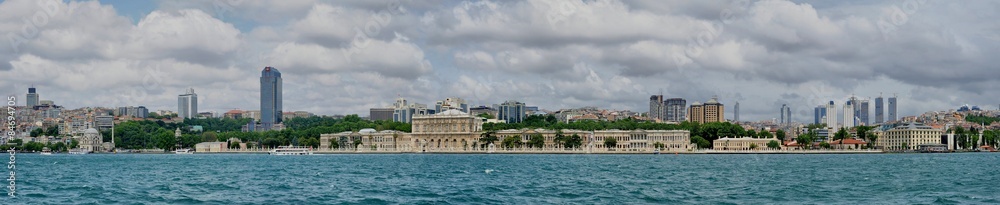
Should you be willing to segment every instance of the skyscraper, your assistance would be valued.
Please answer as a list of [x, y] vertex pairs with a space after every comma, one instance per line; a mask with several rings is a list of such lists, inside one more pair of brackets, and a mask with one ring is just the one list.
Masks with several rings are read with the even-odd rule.
[[283, 113], [282, 108], [282, 79], [280, 71], [278, 69], [271, 67], [266, 67], [261, 71], [260, 84], [261, 82], [260, 91], [261, 131], [266, 131], [271, 130], [272, 126], [277, 123], [281, 123]]
[[875, 99], [875, 124], [880, 124], [884, 122], [884, 101], [883, 97], [881, 95]]
[[826, 115], [825, 115], [827, 127], [837, 129], [839, 128], [838, 121], [837, 117], [838, 115], [835, 103], [834, 101], [831, 101], [827, 104], [826, 109]]
[[844, 106], [844, 111], [843, 109], [844, 117], [842, 123], [843, 128], [848, 129], [854, 127], [856, 122], [856, 117], [853, 115], [855, 114], [854, 103], [855, 100], [852, 98], [853, 99], [847, 101]]
[[887, 113], [888, 111], [888, 117], [887, 121], [891, 122], [897, 120], [897, 98], [898, 97], [895, 96], [888, 98], [888, 108]]
[[857, 100], [855, 106], [856, 113], [857, 119], [856, 125], [868, 125], [870, 121], [869, 120], [870, 109], [869, 108], [869, 100]]
[[737, 123], [739, 123], [739, 105], [740, 105], [738, 101], [734, 103], [734, 121]]
[[523, 103], [510, 100], [512, 101], [507, 101], [502, 104], [498, 106], [498, 114], [497, 119], [502, 120], [506, 120], [507, 123], [519, 123], [523, 121], [525, 117], [525, 109], [526, 105]]
[[29, 89], [28, 87], [28, 92], [26, 95], [26, 105], [29, 109], [33, 109], [33, 107], [39, 104], [39, 97], [37, 93], [36, 92], [36, 88], [32, 87], [30, 87]]
[[781, 119], [780, 123], [783, 125], [787, 125], [791, 123], [791, 114], [790, 107], [789, 107], [785, 104], [783, 104], [780, 110], [780, 119]]
[[826, 108], [824, 105], [820, 105], [814, 108], [814, 124], [819, 124], [824, 123], [823, 119], [827, 114]]
[[664, 100], [663, 95], [651, 95], [649, 103], [649, 107], [648, 118], [655, 121], [660, 120], [664, 120], [664, 118], [663, 114], [665, 113]]
[[663, 120], [667, 121], [676, 122], [681, 122], [686, 120], [686, 110], [687, 106], [686, 104], [686, 100], [682, 98], [670, 98], [665, 101], [665, 115]]
[[198, 112], [198, 104], [197, 95], [194, 91], [193, 88], [189, 88], [186, 93], [178, 96], [178, 117], [183, 119], [192, 118], [197, 118]]
[[400, 122], [411, 123], [414, 116], [421, 115], [427, 115], [432, 113], [433, 109], [428, 109], [427, 105], [422, 104], [418, 103], [413, 103], [411, 104], [404, 98], [399, 97], [393, 105], [392, 120], [396, 122]]

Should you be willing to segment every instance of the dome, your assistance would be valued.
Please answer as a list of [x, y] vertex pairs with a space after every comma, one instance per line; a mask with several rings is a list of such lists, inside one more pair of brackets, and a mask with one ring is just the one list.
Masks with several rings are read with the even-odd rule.
[[363, 129], [359, 131], [359, 133], [368, 134], [373, 133], [377, 133], [377, 130], [369, 128], [365, 128], [367, 129]]
[[99, 133], [96, 129], [92, 128], [89, 128], [84, 131], [85, 134], [99, 134]]
[[692, 106], [700, 106], [703, 104], [697, 101], [696, 100], [693, 104], [692, 102]]

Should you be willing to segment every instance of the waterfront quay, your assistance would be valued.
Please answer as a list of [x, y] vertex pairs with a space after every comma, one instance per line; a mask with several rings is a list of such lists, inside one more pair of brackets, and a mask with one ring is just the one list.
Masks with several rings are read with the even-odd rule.
[[[338, 149], [320, 148], [312, 151], [316, 154], [417, 154], [421, 153], [446, 154], [872, 154], [887, 153], [882, 150], [874, 149], [852, 150], [837, 150], [833, 149], [825, 150], [714, 150], [710, 149], [688, 150], [617, 150], [595, 149], [539, 149], [529, 148], [507, 149], [482, 149], [460, 150], [437, 149], [435, 150], [400, 150], [382, 149], [378, 150], [366, 149]], [[233, 149], [221, 151], [207, 151], [197, 152], [194, 154], [267, 154], [271, 149], [252, 148], [254, 149]]]

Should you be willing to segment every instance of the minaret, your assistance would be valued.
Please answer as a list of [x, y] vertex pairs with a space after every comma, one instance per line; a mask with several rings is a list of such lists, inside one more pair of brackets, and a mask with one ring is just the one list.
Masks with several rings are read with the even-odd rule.
[[178, 149], [180, 149], [182, 145], [181, 142], [181, 136], [182, 136], [180, 128], [178, 127], [175, 131], [175, 142], [176, 140], [175, 146], [175, 150]]

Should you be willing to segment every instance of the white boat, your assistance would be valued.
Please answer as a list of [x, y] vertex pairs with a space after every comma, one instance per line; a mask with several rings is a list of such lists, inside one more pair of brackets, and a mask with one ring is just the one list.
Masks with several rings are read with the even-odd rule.
[[52, 152], [50, 148], [46, 147], [44, 147], [41, 152], [40, 155], [52, 155]]
[[193, 154], [194, 152], [194, 150], [190, 149], [178, 149], [173, 152], [176, 154]]
[[313, 153], [311, 147], [306, 147], [284, 146], [279, 146], [278, 148], [274, 149], [269, 152], [270, 155], [312, 155]]
[[69, 154], [88, 154], [92, 151], [89, 150], [77, 148], [73, 149], [71, 149], [69, 150]]

